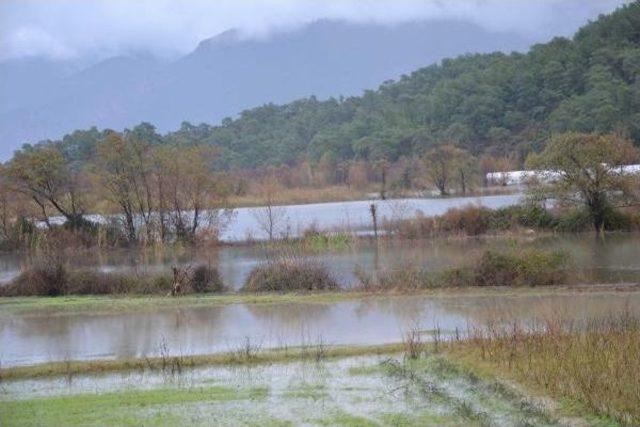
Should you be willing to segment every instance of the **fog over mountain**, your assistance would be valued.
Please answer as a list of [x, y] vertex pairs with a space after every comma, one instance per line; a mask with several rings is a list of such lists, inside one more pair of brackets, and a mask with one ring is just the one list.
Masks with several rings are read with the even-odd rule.
[[[482, 2], [456, 2], [454, 6], [435, 1], [363, 2], [323, 2], [323, 7], [304, 1], [213, 2], [160, 0], [156, 2], [92, 1], [55, 0], [50, 2], [4, 0], [0, 6], [0, 109], [0, 159], [7, 159], [22, 143], [60, 137], [73, 129], [94, 126], [120, 129], [148, 120], [164, 132], [178, 127], [182, 121], [216, 123], [247, 108], [270, 102], [281, 103], [312, 95], [322, 98], [353, 95], [443, 58], [473, 52], [526, 50], [531, 44], [548, 40], [551, 34], [569, 34], [588, 19], [615, 8], [622, 1], [541, 1], [535, 6], [521, 2], [489, 0]], [[513, 11], [496, 17], [491, 13], [501, 8]]]

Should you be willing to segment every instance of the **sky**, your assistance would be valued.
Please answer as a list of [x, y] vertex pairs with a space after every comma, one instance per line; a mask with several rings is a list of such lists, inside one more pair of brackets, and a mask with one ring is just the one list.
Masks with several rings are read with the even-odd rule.
[[474, 23], [488, 30], [515, 32], [534, 40], [545, 40], [556, 35], [570, 36], [578, 27], [602, 13], [607, 13], [626, 2], [623, 0], [0, 0], [0, 60], [28, 57], [43, 57], [57, 59], [101, 58], [123, 54], [147, 53], [170, 59], [192, 51], [200, 41], [230, 29], [237, 29], [246, 38], [267, 37], [275, 31], [291, 30], [320, 19], [331, 19], [352, 22], [394, 24], [410, 21], [436, 19], [454, 19]]

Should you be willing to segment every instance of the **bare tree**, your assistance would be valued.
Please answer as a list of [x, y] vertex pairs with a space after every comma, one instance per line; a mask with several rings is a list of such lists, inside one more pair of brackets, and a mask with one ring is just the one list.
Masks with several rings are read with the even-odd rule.
[[157, 163], [160, 167], [157, 180], [159, 188], [162, 193], [159, 203], [170, 208], [162, 213], [169, 216], [178, 239], [190, 241], [194, 241], [198, 231], [204, 225], [210, 225], [213, 221], [218, 208], [222, 205], [224, 198], [223, 190], [219, 185], [211, 168], [216, 154], [214, 148], [203, 146], [194, 146], [172, 145], [158, 151]]
[[137, 172], [128, 146], [123, 137], [115, 132], [110, 132], [103, 141], [98, 145], [97, 174], [99, 180], [108, 193], [110, 200], [118, 206], [121, 212], [128, 240], [132, 242], [136, 240], [137, 235], [135, 221], [137, 192], [134, 188], [137, 181], [135, 177]]
[[261, 230], [267, 234], [269, 241], [273, 240], [281, 229], [282, 225], [286, 220], [286, 209], [275, 205], [275, 196], [280, 188], [277, 180], [273, 176], [269, 176], [260, 186], [259, 190], [262, 197], [263, 206], [254, 210], [253, 214]]
[[74, 168], [69, 160], [65, 158], [59, 148], [52, 144], [44, 144], [35, 146], [28, 145], [16, 153], [8, 166], [7, 174], [16, 190], [27, 196], [39, 207], [45, 222], [49, 224], [48, 220], [47, 205], [51, 206], [74, 227], [79, 226], [83, 218], [84, 210], [84, 203], [82, 185], [85, 181], [82, 176], [83, 171]]

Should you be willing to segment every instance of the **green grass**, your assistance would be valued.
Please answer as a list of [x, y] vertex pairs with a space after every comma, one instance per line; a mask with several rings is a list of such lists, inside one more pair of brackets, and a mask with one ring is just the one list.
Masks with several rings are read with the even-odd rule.
[[[443, 426], [503, 424], [505, 420], [514, 425], [556, 425], [555, 409], [532, 410], [523, 403], [526, 396], [507, 384], [497, 383], [494, 376], [482, 377], [461, 364], [442, 355], [432, 355], [408, 360], [397, 353], [381, 363], [371, 362], [355, 369], [346, 366], [324, 371], [314, 378], [315, 363], [301, 366], [312, 369], [300, 378], [302, 372], [296, 369], [277, 370], [278, 378], [275, 383], [269, 383], [269, 377], [253, 376], [249, 370], [238, 370], [236, 375], [243, 380], [238, 388], [209, 383], [142, 390], [129, 389], [99, 394], [90, 392], [65, 396], [54, 396], [21, 399], [17, 396], [0, 402], [0, 426], [61, 425], [67, 426], [116, 425], [232, 425], [287, 426], [303, 422], [315, 425], [356, 427], [379, 426]], [[332, 380], [353, 374], [350, 387], [333, 388]]]
[[640, 284], [613, 284], [609, 285], [585, 285], [553, 286], [534, 288], [526, 287], [518, 288], [485, 286], [481, 287], [428, 289], [411, 292], [371, 292], [346, 290], [333, 292], [250, 293], [206, 295], [189, 295], [177, 297], [161, 296], [69, 296], [47, 297], [0, 297], [0, 316], [35, 312], [39, 314], [76, 313], [106, 314], [121, 312], [136, 312], [142, 310], [152, 311], [163, 308], [183, 307], [195, 307], [238, 304], [316, 303], [332, 303], [349, 300], [380, 297], [385, 298], [395, 295], [422, 295], [436, 297], [457, 297], [461, 295], [479, 296], [564, 295], [580, 292], [617, 293], [624, 291], [634, 292], [640, 290]]
[[322, 292], [318, 293], [280, 293], [246, 294], [198, 295], [190, 295], [177, 297], [161, 296], [70, 296], [48, 297], [0, 297], [0, 316], [4, 313], [11, 314], [35, 311], [41, 312], [45, 311], [52, 314], [56, 312], [71, 313], [79, 313], [86, 312], [94, 314], [146, 310], [154, 310], [160, 308], [209, 306], [239, 304], [258, 304], [299, 302], [304, 303], [328, 303], [363, 297], [363, 293], [349, 292]]
[[325, 418], [318, 420], [313, 420], [318, 424], [324, 426], [356, 427], [378, 427], [380, 424], [371, 419], [356, 415], [343, 411], [339, 411], [333, 414], [332, 414]]
[[454, 416], [437, 414], [426, 411], [424, 412], [415, 414], [401, 413], [388, 413], [381, 416], [382, 425], [394, 427], [425, 426], [429, 425], [438, 426], [460, 426], [460, 420]]
[[289, 389], [283, 396], [287, 398], [306, 399], [318, 400], [324, 398], [328, 398], [329, 396], [325, 386], [321, 384], [302, 384], [302, 385]]
[[[265, 399], [270, 391], [264, 388], [242, 390], [224, 387], [209, 387], [211, 388], [134, 390], [113, 393], [89, 394], [0, 402], [0, 426], [29, 426], [42, 424], [62, 426], [71, 425], [179, 425], [188, 421], [188, 414], [180, 412], [180, 406], [191, 403], [208, 402], [226, 402], [234, 400], [248, 400]], [[141, 412], [149, 408], [148, 417], [143, 424], [140, 418]], [[152, 409], [163, 409], [154, 414]]]

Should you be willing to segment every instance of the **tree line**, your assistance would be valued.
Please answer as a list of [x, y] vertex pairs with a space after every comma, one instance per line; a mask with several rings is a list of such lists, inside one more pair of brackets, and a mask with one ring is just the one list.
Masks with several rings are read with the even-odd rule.
[[171, 236], [183, 240], [193, 240], [201, 226], [208, 224], [214, 219], [207, 209], [220, 207], [224, 200], [225, 190], [211, 166], [215, 157], [215, 149], [209, 146], [197, 145], [190, 146], [158, 144], [135, 131], [121, 133], [106, 131], [96, 147], [96, 151], [90, 162], [79, 162], [61, 144], [45, 143], [32, 146], [28, 145], [16, 152], [14, 158], [0, 168], [0, 192], [2, 196], [3, 225], [5, 237], [9, 232], [11, 219], [26, 220], [37, 218], [50, 228], [50, 216], [57, 215], [64, 217], [66, 227], [77, 229], [94, 226], [85, 218], [88, 213], [117, 213], [119, 227], [123, 228], [126, 239], [132, 241], [139, 239], [164, 241]]
[[52, 216], [63, 216], [66, 227], [76, 229], [90, 226], [86, 219], [87, 213], [115, 214], [127, 241], [145, 240], [164, 241], [171, 238], [193, 241], [203, 225], [211, 225], [213, 211], [226, 206], [227, 198], [232, 195], [245, 195], [250, 186], [257, 203], [273, 205], [275, 193], [284, 188], [318, 188], [335, 185], [354, 190], [374, 190], [384, 199], [389, 191], [435, 188], [443, 196], [455, 191], [464, 194], [473, 186], [480, 185], [481, 173], [502, 168], [506, 170], [514, 165], [510, 159], [485, 156], [479, 159], [448, 141], [430, 150], [421, 158], [402, 158], [392, 163], [384, 159], [374, 162], [359, 160], [330, 163], [323, 161], [313, 164], [305, 160], [297, 164], [274, 166], [256, 171], [222, 171], [216, 167], [220, 149], [206, 144], [164, 141], [151, 125], [144, 124], [121, 133], [109, 130], [92, 135], [97, 139], [94, 150], [87, 159], [79, 160], [74, 145], [54, 141], [25, 146], [16, 152], [13, 158], [0, 167], [0, 210], [4, 238], [11, 234], [12, 225], [38, 220], [50, 229]]

